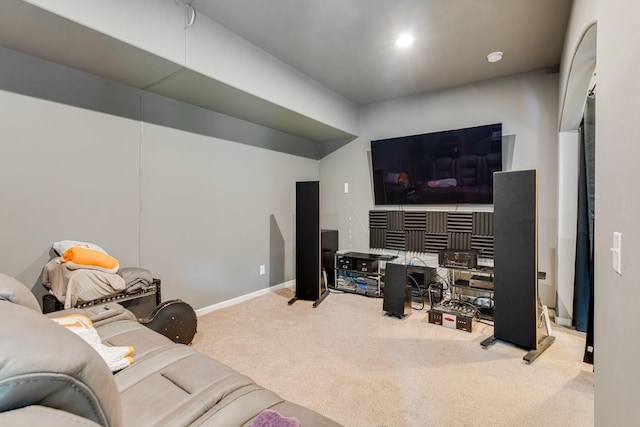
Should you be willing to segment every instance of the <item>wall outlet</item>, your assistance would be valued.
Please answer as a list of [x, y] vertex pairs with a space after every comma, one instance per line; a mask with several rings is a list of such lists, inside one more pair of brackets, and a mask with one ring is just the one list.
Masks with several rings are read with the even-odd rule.
[[260, 273], [260, 275], [264, 275], [266, 273], [266, 269], [265, 265], [260, 265], [259, 269]]

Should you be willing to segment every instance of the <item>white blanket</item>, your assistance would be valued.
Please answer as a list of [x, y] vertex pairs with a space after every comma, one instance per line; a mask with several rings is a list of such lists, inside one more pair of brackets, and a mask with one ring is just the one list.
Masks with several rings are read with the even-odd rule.
[[102, 343], [100, 338], [90, 319], [83, 315], [76, 314], [54, 318], [51, 319], [69, 330], [75, 333], [94, 348], [108, 365], [112, 372], [118, 371], [132, 364], [135, 360], [131, 357], [134, 352], [134, 348], [129, 346], [107, 346]]

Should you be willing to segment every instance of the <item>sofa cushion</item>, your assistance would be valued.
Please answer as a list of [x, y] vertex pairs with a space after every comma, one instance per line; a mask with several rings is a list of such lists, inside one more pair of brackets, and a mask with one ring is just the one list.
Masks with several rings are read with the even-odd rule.
[[263, 411], [284, 402], [282, 398], [273, 392], [254, 384], [239, 389], [228, 395], [218, 403], [214, 407], [193, 423], [194, 426], [213, 426], [228, 425], [241, 426], [250, 425], [255, 418]]
[[110, 370], [95, 350], [79, 337], [41, 314], [23, 306], [0, 300], [0, 320], [4, 327], [0, 329], [0, 341], [4, 350], [0, 353], [0, 412], [12, 410], [32, 405], [40, 405], [66, 411], [105, 426], [122, 426], [120, 397]]
[[23, 284], [14, 278], [3, 273], [0, 273], [0, 300], [5, 300], [28, 307], [40, 313], [41, 313], [41, 308], [34, 294]]
[[229, 367], [186, 346], [175, 344], [172, 347], [136, 363], [115, 376], [122, 399], [123, 417], [125, 424], [138, 426], [171, 425], [189, 425], [215, 406], [227, 396], [244, 387], [255, 385], [252, 380]]
[[120, 320], [96, 326], [97, 331], [100, 336], [103, 343], [112, 346], [133, 346], [135, 350], [133, 357], [136, 364], [141, 361], [157, 352], [176, 345], [168, 338], [155, 332], [139, 323], [128, 320]]

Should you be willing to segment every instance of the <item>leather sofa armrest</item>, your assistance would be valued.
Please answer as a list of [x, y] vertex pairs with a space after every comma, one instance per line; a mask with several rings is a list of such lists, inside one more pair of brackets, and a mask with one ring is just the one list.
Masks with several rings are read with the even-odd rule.
[[79, 427], [99, 427], [100, 425], [90, 420], [65, 411], [43, 406], [33, 405], [0, 413], [0, 425], [9, 426], [28, 426], [45, 425], [48, 427], [66, 427], [70, 426]]
[[0, 300], [4, 300], [25, 306], [41, 314], [41, 310], [37, 300], [31, 291], [23, 284], [17, 280], [3, 273], [0, 273]]
[[98, 423], [115, 427], [122, 425], [121, 401], [112, 372], [97, 352], [79, 336], [49, 319], [43, 315], [21, 305], [0, 300], [0, 321], [6, 327], [0, 328], [0, 341], [5, 351], [0, 351], [0, 412], [5, 412], [33, 405], [49, 407], [71, 413]]

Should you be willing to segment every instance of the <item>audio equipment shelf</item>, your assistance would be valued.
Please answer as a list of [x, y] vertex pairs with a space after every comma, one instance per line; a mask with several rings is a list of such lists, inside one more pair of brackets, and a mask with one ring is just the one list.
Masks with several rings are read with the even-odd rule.
[[335, 278], [334, 289], [368, 296], [379, 297], [383, 297], [384, 275], [384, 267], [386, 262], [396, 258], [396, 256], [354, 252], [338, 252], [335, 256]]
[[450, 278], [452, 286], [452, 298], [472, 303], [478, 309], [478, 319], [493, 320], [494, 308], [493, 270], [490, 268], [454, 268], [448, 267], [450, 274]]
[[449, 282], [451, 285], [451, 296], [452, 300], [458, 300], [466, 304], [472, 304], [477, 310], [478, 319], [484, 319], [493, 320], [494, 312], [494, 286], [493, 269], [491, 266], [480, 264], [479, 255], [477, 251], [473, 251], [452, 249], [446, 249], [438, 252], [438, 262], [439, 266], [448, 270], [449, 274]]

